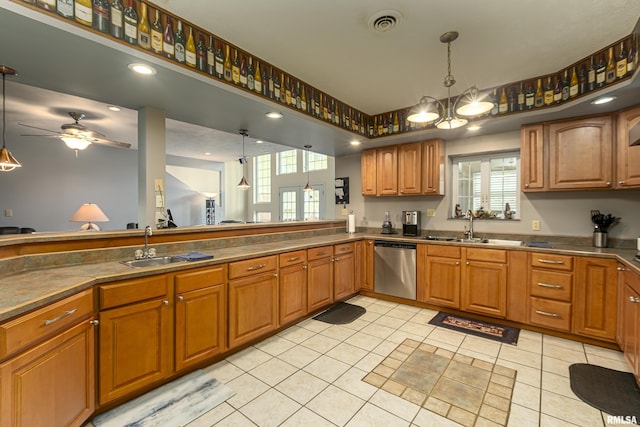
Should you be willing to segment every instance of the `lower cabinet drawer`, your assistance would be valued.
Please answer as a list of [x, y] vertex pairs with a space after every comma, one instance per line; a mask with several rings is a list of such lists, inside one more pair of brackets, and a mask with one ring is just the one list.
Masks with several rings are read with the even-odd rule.
[[572, 290], [573, 274], [564, 272], [555, 271], [535, 270], [535, 269], [531, 271], [531, 286], [530, 290], [531, 296], [554, 299], [567, 302], [571, 302]]
[[556, 301], [540, 298], [530, 297], [529, 323], [540, 326], [551, 328], [569, 332], [571, 325], [571, 303]]

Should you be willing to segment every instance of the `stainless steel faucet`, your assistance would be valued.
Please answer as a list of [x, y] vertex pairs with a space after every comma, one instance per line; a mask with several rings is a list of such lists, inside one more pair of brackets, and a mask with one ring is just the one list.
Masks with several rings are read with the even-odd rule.
[[148, 243], [148, 237], [152, 235], [152, 231], [151, 226], [147, 225], [144, 230], [144, 239], [143, 258], [147, 258], [151, 256], [149, 252]]
[[469, 229], [465, 231], [465, 234], [469, 240], [474, 238], [473, 220], [474, 218], [473, 213], [471, 209], [470, 208], [467, 212], [467, 216], [469, 220]]

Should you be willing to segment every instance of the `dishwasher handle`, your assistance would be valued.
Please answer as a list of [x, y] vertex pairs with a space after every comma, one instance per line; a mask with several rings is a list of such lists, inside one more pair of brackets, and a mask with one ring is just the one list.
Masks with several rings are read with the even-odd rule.
[[374, 242], [374, 246], [379, 247], [385, 247], [403, 249], [410, 249], [415, 250], [417, 246], [417, 243], [400, 242], [380, 240], [375, 240]]

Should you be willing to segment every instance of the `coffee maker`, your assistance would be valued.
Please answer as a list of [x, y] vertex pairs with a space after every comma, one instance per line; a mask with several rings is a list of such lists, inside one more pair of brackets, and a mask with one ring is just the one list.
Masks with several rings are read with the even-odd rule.
[[418, 236], [420, 232], [420, 211], [402, 211], [402, 228], [404, 236]]

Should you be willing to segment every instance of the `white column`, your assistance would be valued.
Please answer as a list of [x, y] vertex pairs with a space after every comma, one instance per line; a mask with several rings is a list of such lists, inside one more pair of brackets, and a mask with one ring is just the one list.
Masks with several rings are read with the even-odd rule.
[[153, 228], [157, 227], [159, 217], [164, 213], [165, 195], [166, 143], [165, 139], [166, 131], [164, 111], [151, 107], [143, 107], [138, 112], [138, 217], [139, 229], [151, 224]]

